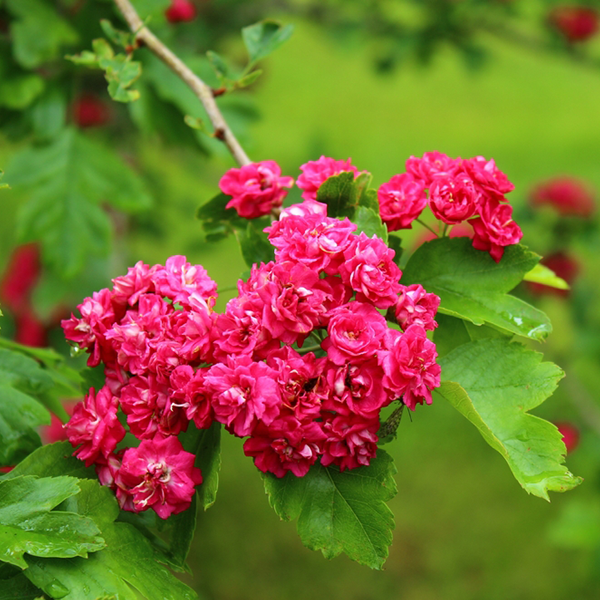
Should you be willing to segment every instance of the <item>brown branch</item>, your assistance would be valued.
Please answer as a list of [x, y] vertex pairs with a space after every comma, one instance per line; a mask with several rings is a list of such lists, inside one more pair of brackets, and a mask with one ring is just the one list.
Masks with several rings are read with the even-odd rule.
[[113, 0], [126, 20], [138, 43], [145, 45], [177, 75], [186, 83], [198, 98], [206, 111], [215, 131], [214, 136], [223, 141], [238, 164], [242, 166], [252, 162], [248, 157], [229, 127], [217, 105], [211, 87], [206, 84], [146, 27], [129, 0]]

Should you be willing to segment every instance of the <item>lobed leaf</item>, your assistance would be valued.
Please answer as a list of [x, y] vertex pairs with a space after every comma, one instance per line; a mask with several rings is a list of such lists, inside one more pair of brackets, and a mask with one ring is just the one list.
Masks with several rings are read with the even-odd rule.
[[501, 261], [497, 264], [487, 253], [472, 248], [470, 240], [465, 238], [442, 238], [423, 244], [411, 257], [403, 273], [402, 282], [405, 286], [418, 282], [429, 292], [437, 294], [441, 300], [438, 312], [470, 321], [476, 325], [490, 324], [508, 332], [537, 340], [544, 339], [551, 331], [550, 321], [543, 312], [523, 301], [508, 294], [537, 263], [540, 257], [519, 244], [507, 247]]
[[24, 572], [31, 582], [53, 598], [64, 598], [68, 600], [95, 600], [109, 596], [125, 600], [139, 600], [140, 595], [148, 600], [192, 600], [198, 597], [193, 591], [177, 579], [161, 564], [162, 556], [142, 533], [130, 524], [115, 521], [119, 511], [113, 492], [91, 480], [79, 481], [82, 493], [69, 499], [64, 506], [83, 516], [91, 518], [99, 527], [106, 542], [106, 548], [91, 555], [86, 559], [78, 558], [68, 559], [47, 559], [32, 557], [27, 559], [29, 568]]
[[23, 556], [26, 553], [32, 556], [70, 558], [77, 556], [87, 557], [88, 553], [102, 549], [105, 545], [98, 528], [92, 520], [80, 515], [64, 511], [52, 510], [66, 499], [79, 493], [80, 489], [75, 478], [69, 477], [54, 477], [36, 478], [31, 475], [0, 481], [0, 560], [25, 569], [28, 565]]
[[388, 242], [388, 233], [387, 228], [383, 223], [379, 214], [372, 209], [362, 206], [358, 206], [351, 220], [357, 225], [357, 233], [364, 232], [368, 237], [372, 237], [375, 235], [386, 243]]
[[369, 466], [341, 472], [335, 467], [324, 467], [319, 464], [313, 465], [306, 476], [298, 478], [291, 473], [280, 479], [268, 473], [264, 476], [265, 487], [271, 505], [282, 520], [298, 519], [297, 528], [303, 544], [313, 550], [321, 550], [326, 558], [331, 559], [343, 552], [355, 561], [380, 570], [387, 556], [394, 526], [393, 514], [385, 503], [398, 492], [393, 476], [397, 472], [392, 459], [385, 451], [379, 449], [378, 454]]
[[533, 269], [525, 274], [523, 280], [565, 290], [569, 289], [570, 287], [566, 281], [558, 276], [550, 269], [546, 266], [538, 263]]
[[30, 190], [30, 201], [23, 206], [17, 222], [21, 240], [41, 240], [45, 262], [66, 278], [73, 277], [79, 273], [91, 255], [102, 255], [108, 252], [111, 233], [111, 226], [107, 215], [101, 205], [106, 202], [118, 209], [133, 213], [150, 206], [150, 200], [139, 177], [126, 167], [117, 155], [109, 148], [89, 139], [73, 128], [64, 129], [49, 145], [26, 148], [16, 155], [7, 169], [13, 184]]
[[257, 229], [255, 225], [249, 221], [245, 231], [240, 233], [238, 237], [242, 255], [248, 267], [252, 267], [254, 264], [267, 263], [274, 260], [274, 248], [269, 241], [267, 234]]
[[560, 368], [550, 362], [541, 362], [543, 356], [505, 338], [489, 338], [462, 344], [438, 361], [442, 367], [442, 383], [437, 392], [478, 428], [485, 440], [504, 457], [517, 480], [527, 492], [548, 500], [548, 491], [567, 491], [580, 483], [581, 479], [571, 474], [563, 464], [566, 450], [560, 433], [553, 424], [528, 413], [544, 401], [556, 389], [558, 382], [564, 374]]

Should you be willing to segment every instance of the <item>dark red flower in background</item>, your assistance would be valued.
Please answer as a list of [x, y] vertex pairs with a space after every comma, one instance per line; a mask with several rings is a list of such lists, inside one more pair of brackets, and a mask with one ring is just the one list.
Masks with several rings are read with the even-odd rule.
[[586, 41], [595, 35], [598, 31], [599, 19], [598, 11], [590, 7], [574, 6], [558, 6], [551, 10], [548, 16], [548, 21], [550, 25], [561, 33], [569, 43]]
[[97, 127], [105, 125], [110, 119], [110, 110], [105, 102], [96, 96], [89, 94], [84, 94], [78, 98], [73, 102], [72, 109], [73, 119], [77, 126], [82, 128]]
[[561, 216], [575, 216], [583, 218], [587, 218], [593, 214], [595, 210], [595, 204], [594, 195], [590, 190], [585, 183], [573, 177], [567, 176], [560, 176], [546, 180], [534, 187], [530, 194], [530, 204], [535, 207], [541, 205], [548, 205], [555, 209]]
[[170, 7], [165, 11], [165, 15], [168, 21], [172, 23], [187, 22], [194, 20], [197, 13], [195, 5], [188, 0], [172, 0]]
[[575, 450], [579, 443], [580, 433], [578, 429], [572, 424], [568, 422], [559, 422], [555, 424], [562, 436], [562, 438], [567, 450], [567, 453], [570, 453]]
[[[573, 258], [562, 252], [557, 252], [543, 258], [540, 263], [552, 270], [557, 276], [561, 278], [570, 285], [575, 281], [580, 271], [579, 263]], [[537, 295], [551, 294], [566, 297], [570, 295], [570, 290], [560, 289], [536, 283], [529, 283], [528, 286], [531, 292]]]

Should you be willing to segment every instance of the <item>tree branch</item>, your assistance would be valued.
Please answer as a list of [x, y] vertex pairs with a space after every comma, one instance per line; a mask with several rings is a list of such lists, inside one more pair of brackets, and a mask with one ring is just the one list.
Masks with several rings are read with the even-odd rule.
[[129, 0], [114, 0], [115, 4], [126, 20], [137, 41], [146, 46], [188, 85], [203, 105], [214, 128], [213, 136], [223, 141], [236, 161], [241, 166], [251, 163], [251, 161], [235, 137], [217, 106], [211, 87], [206, 84], [146, 27]]

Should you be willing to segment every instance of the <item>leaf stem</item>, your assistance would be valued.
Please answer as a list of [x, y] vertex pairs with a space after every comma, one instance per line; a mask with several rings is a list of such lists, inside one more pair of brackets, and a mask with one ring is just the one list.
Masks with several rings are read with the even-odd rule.
[[130, 0], [114, 0], [115, 4], [127, 22], [137, 41], [146, 46], [188, 85], [203, 105], [214, 128], [213, 136], [224, 142], [233, 157], [240, 166], [250, 164], [251, 161], [229, 127], [217, 105], [211, 88], [200, 78], [147, 28], [137, 13]]
[[440, 237], [439, 232], [437, 232], [424, 222], [418, 218], [415, 220], [427, 229], [436, 235], [436, 237]]

